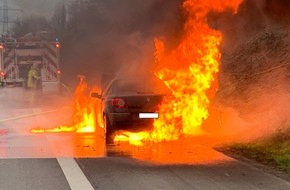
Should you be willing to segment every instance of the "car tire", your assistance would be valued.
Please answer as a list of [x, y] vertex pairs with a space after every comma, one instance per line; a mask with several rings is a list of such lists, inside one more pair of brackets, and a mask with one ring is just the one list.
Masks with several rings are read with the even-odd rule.
[[106, 144], [112, 144], [114, 143], [113, 138], [113, 133], [115, 132], [113, 127], [110, 123], [108, 118], [105, 114], [103, 117], [104, 126], [105, 134]]

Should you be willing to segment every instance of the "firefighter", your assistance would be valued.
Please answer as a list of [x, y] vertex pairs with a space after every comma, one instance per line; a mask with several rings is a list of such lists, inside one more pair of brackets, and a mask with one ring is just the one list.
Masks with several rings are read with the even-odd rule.
[[29, 99], [30, 105], [33, 105], [35, 102], [36, 93], [38, 85], [37, 86], [38, 82], [38, 81], [40, 78], [38, 75], [38, 69], [37, 64], [33, 64], [30, 68], [29, 73], [28, 71], [27, 84], [27, 88], [31, 91], [29, 95], [30, 96]]
[[27, 85], [28, 89], [35, 90], [37, 89], [37, 85], [38, 81], [40, 78], [38, 75], [38, 71], [37, 64], [33, 64], [30, 68], [29, 73], [28, 71]]

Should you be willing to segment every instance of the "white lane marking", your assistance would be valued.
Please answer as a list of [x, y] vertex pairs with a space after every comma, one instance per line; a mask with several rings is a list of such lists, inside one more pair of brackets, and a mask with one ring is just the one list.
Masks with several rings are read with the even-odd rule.
[[68, 182], [72, 190], [94, 190], [94, 189], [88, 180], [85, 176], [81, 169], [80, 169], [78, 165], [73, 158], [57, 158], [58, 162], [61, 167], [62, 171], [63, 171]]
[[159, 113], [139, 113], [139, 118], [146, 119], [157, 119], [159, 115], [157, 114]]

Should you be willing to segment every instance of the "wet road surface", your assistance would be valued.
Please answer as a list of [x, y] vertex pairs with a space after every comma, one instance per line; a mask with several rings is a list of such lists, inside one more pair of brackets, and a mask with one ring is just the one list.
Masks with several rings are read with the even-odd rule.
[[204, 136], [196, 137], [185, 137], [179, 141], [155, 144], [146, 143], [141, 147], [132, 146], [126, 143], [105, 146], [103, 137], [102, 130], [92, 134], [61, 133], [53, 134], [33, 134], [29, 131], [35, 127], [49, 128], [70, 123], [70, 119], [72, 112], [70, 105], [69, 97], [61, 96], [44, 96], [44, 100], [33, 106], [29, 105], [25, 90], [18, 88], [1, 88], [0, 93], [0, 189], [14, 190], [21, 189], [103, 189], [122, 189], [126, 190], [135, 189], [164, 189], [168, 190], [177, 189], [290, 189], [290, 183], [254, 166], [235, 160], [215, 151], [212, 147], [216, 145], [218, 140], [213, 138]]

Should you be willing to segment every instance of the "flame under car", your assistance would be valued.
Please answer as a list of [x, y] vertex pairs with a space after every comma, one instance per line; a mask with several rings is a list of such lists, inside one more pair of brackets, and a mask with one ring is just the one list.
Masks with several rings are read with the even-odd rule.
[[111, 142], [112, 138], [112, 134], [119, 129], [129, 128], [133, 130], [141, 129], [146, 126], [152, 126], [153, 120], [158, 118], [158, 108], [162, 101], [164, 96], [170, 95], [170, 92], [163, 82], [158, 79], [154, 77], [149, 79], [145, 78], [115, 79], [107, 83], [103, 90], [101, 94], [96, 93], [92, 93], [91, 96], [99, 99], [101, 103], [100, 108], [96, 113], [102, 115], [97, 118], [102, 118], [102, 123], [106, 131], [106, 141]]

